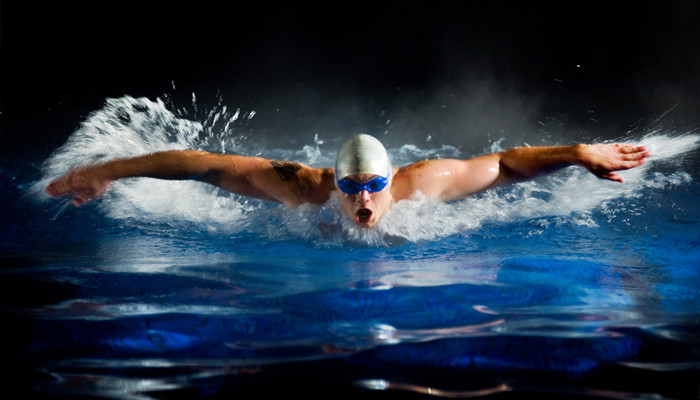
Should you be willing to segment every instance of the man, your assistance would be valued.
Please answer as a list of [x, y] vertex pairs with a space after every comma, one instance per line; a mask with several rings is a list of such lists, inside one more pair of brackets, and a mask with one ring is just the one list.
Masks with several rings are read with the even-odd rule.
[[521, 147], [465, 160], [451, 159], [425, 160], [397, 168], [392, 166], [384, 146], [374, 137], [364, 134], [353, 136], [339, 151], [335, 168], [314, 168], [295, 162], [234, 155], [226, 155], [190, 150], [160, 152], [76, 168], [49, 184], [46, 191], [53, 196], [70, 196], [74, 205], [78, 207], [103, 195], [114, 180], [130, 177], [150, 177], [164, 179], [193, 179], [215, 185], [234, 193], [282, 203], [294, 208], [302, 203], [324, 204], [334, 192], [339, 196], [345, 213], [361, 228], [373, 228], [394, 202], [409, 198], [419, 191], [428, 196], [446, 201], [457, 200], [492, 187], [527, 179], [571, 165], [582, 166], [600, 178], [621, 182], [624, 180], [616, 171], [633, 168], [645, 163], [650, 154], [645, 147], [626, 144], [603, 144], [548, 147]]

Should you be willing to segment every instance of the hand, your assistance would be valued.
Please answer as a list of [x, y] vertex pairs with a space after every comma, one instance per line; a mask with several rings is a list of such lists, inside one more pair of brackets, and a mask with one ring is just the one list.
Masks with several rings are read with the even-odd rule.
[[630, 169], [644, 164], [651, 153], [643, 146], [637, 146], [629, 144], [609, 144], [577, 145], [579, 164], [587, 169], [592, 173], [600, 178], [624, 183], [624, 179], [614, 171]]
[[46, 187], [46, 192], [52, 196], [73, 196], [72, 204], [77, 207], [81, 206], [102, 196], [106, 190], [110, 187], [112, 180], [100, 176], [100, 165], [87, 167], [77, 168], [70, 171], [64, 176], [53, 181]]

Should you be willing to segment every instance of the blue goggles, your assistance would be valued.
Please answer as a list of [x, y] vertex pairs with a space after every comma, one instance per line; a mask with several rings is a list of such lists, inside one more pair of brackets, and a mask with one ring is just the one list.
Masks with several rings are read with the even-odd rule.
[[343, 179], [338, 181], [337, 184], [338, 188], [343, 192], [347, 194], [356, 194], [364, 190], [374, 193], [383, 190], [386, 186], [389, 180], [385, 177], [379, 176], [375, 178], [364, 184], [359, 184], [349, 179]]

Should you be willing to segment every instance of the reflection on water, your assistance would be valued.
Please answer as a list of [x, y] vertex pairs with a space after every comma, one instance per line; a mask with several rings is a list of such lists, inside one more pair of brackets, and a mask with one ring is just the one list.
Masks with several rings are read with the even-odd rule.
[[[190, 243], [193, 254], [219, 261], [227, 251], [240, 261], [194, 265], [178, 258], [177, 240], [173, 238], [173, 257], [167, 258], [167, 246], [159, 244], [160, 258], [113, 264], [97, 256], [81, 263], [70, 256], [35, 261], [44, 265], [4, 270], [4, 284], [15, 292], [41, 289], [32, 299], [14, 298], [8, 303], [25, 318], [32, 318], [31, 345], [22, 351], [22, 366], [50, 373], [53, 378], [32, 382], [38, 389], [52, 393], [144, 396], [162, 391], [180, 393], [193, 386], [223, 394], [239, 385], [246, 387], [250, 374], [263, 381], [282, 379], [290, 368], [302, 375], [323, 370], [334, 386], [461, 397], [480, 396], [505, 389], [520, 392], [543, 389], [557, 375], [558, 393], [582, 391], [592, 396], [634, 397], [646, 393], [684, 394], [693, 388], [687, 378], [700, 367], [696, 329], [698, 272], [686, 269], [683, 277], [670, 275], [665, 265], [616, 250], [585, 256], [558, 248], [556, 257], [514, 257], [510, 246], [525, 246], [533, 237], [503, 239], [497, 237], [525, 224], [493, 226], [495, 238], [453, 237], [426, 244], [400, 245], [406, 258], [396, 256], [397, 248], [366, 250], [320, 250], [306, 244], [271, 245], [237, 253], [236, 245], [210, 242], [206, 234]], [[640, 376], [671, 375], [676, 388], [661, 383], [631, 386]], [[294, 256], [283, 263], [273, 252], [284, 247]], [[625, 378], [613, 385], [607, 373]], [[538, 253], [549, 249], [534, 238]], [[462, 373], [482, 379], [464, 382]], [[150, 238], [132, 230], [147, 243]], [[447, 246], [453, 254], [439, 254]], [[470, 243], [463, 252], [459, 248], [461, 243]]]
[[[268, 394], [281, 388], [290, 397], [302, 398], [348, 392], [363, 397], [392, 393], [461, 398], [489, 396], [500, 393], [613, 398], [693, 398], [697, 393], [697, 374], [700, 369], [698, 238], [698, 227], [697, 134], [651, 131], [637, 139], [651, 148], [655, 156], [645, 167], [628, 172], [624, 186], [600, 181], [576, 169], [449, 204], [418, 198], [399, 203], [374, 233], [358, 231], [339, 216], [338, 203], [290, 209], [233, 196], [194, 182], [121, 181], [105, 199], [78, 211], [47, 199], [37, 191], [50, 177], [77, 163], [168, 148], [221, 146], [215, 150], [247, 152], [229, 133], [241, 115], [210, 114], [227, 134], [177, 117], [161, 103], [122, 97], [96, 112], [39, 172], [3, 165], [0, 198], [4, 207], [0, 303], [9, 328], [3, 350], [17, 370], [10, 374], [35, 394], [115, 398], [222, 398]], [[269, 157], [294, 159], [311, 164], [327, 164], [335, 157], [319, 137], [312, 143], [289, 149], [268, 149]], [[421, 148], [408, 146], [389, 148], [398, 165], [429, 156], [464, 157], [456, 147]]]

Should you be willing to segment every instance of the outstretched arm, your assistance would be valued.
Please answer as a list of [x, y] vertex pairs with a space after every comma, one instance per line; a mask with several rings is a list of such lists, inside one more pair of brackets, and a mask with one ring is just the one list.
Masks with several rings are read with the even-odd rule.
[[131, 177], [148, 177], [173, 180], [192, 179], [212, 184], [232, 192], [262, 199], [280, 202], [292, 206], [308, 202], [321, 203], [326, 200], [334, 187], [332, 175], [332, 170], [313, 168], [295, 162], [271, 160], [255, 157], [215, 154], [201, 151], [188, 150], [184, 151], [165, 151], [136, 157], [113, 160], [104, 163], [75, 168], [48, 185], [47, 192], [53, 196], [69, 196], [73, 198], [73, 205], [79, 206], [102, 196], [114, 180]]
[[600, 178], [621, 182], [625, 181], [616, 171], [631, 169], [645, 163], [650, 154], [644, 146], [638, 146], [616, 143], [618, 144], [595, 144], [591, 145], [581, 144], [571, 146], [549, 147], [524, 147], [511, 149], [500, 153], [501, 173], [500, 180], [506, 182], [527, 179], [571, 165], [578, 165], [583, 167]]
[[571, 165], [578, 165], [583, 167], [600, 178], [614, 181], [623, 182], [623, 178], [615, 171], [631, 169], [645, 163], [650, 154], [644, 146], [638, 146], [616, 143], [618, 144], [595, 144], [591, 145], [581, 144], [571, 146], [551, 147], [524, 147], [511, 149], [500, 153], [501, 173], [501, 180], [506, 181], [527, 179]]
[[415, 191], [420, 190], [430, 197], [436, 197], [446, 200], [457, 200], [492, 187], [522, 181], [572, 165], [582, 166], [600, 178], [623, 182], [623, 178], [615, 172], [636, 167], [645, 163], [650, 154], [644, 146], [636, 146], [628, 144], [595, 144], [591, 145], [580, 144], [569, 146], [539, 147], [520, 147], [467, 160], [444, 159], [419, 162], [400, 169], [397, 173], [397, 198], [405, 198]]

